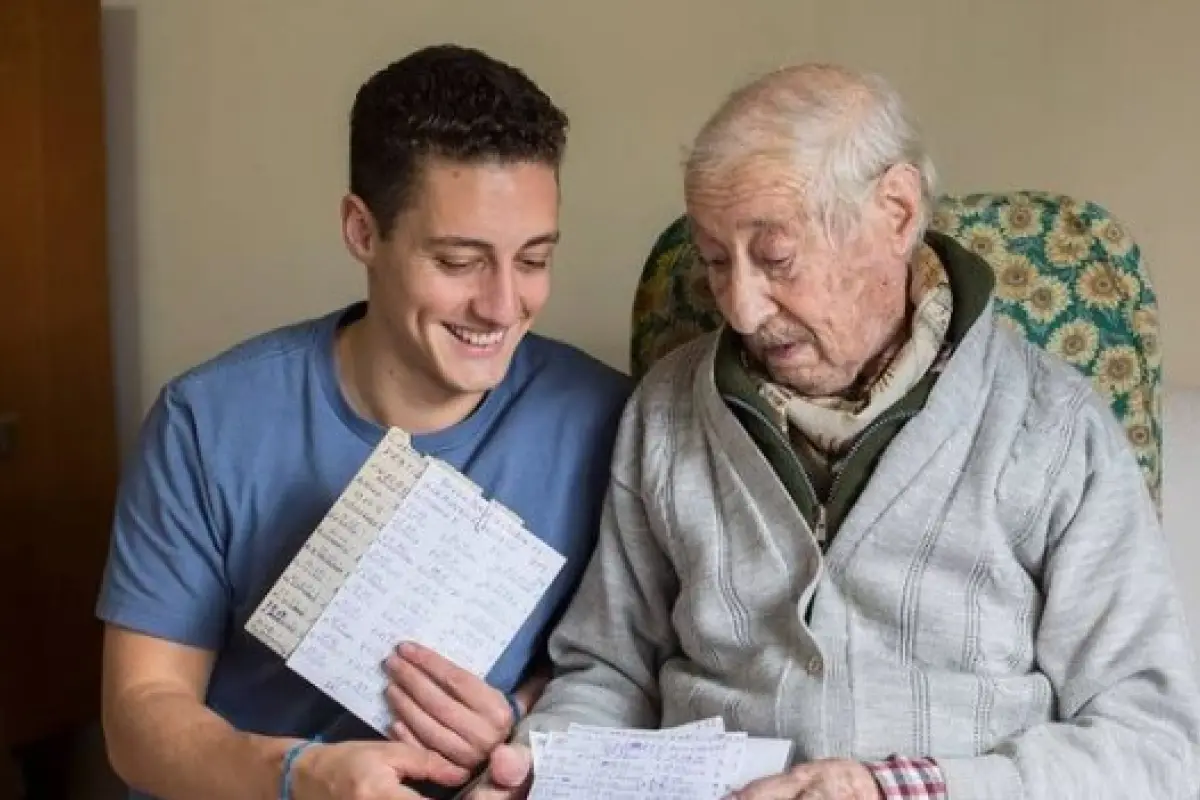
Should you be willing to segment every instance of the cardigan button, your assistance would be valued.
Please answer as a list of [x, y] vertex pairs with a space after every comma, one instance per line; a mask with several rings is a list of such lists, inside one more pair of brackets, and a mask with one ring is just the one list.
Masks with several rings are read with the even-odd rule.
[[820, 656], [813, 656], [807, 661], [806, 670], [809, 675], [814, 678], [819, 678], [822, 674], [824, 665]]

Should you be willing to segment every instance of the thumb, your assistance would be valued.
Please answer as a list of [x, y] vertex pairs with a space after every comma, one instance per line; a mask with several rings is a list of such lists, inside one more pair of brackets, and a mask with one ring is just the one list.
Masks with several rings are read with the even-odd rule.
[[421, 779], [448, 786], [461, 785], [470, 776], [466, 770], [453, 764], [440, 755], [421, 747], [415, 747], [406, 743], [388, 742], [381, 745], [385, 761], [396, 773], [399, 780], [414, 779]]
[[498, 787], [514, 789], [522, 786], [529, 780], [532, 769], [532, 760], [530, 752], [526, 747], [519, 745], [501, 745], [494, 749], [490, 758], [489, 770], [491, 782]]

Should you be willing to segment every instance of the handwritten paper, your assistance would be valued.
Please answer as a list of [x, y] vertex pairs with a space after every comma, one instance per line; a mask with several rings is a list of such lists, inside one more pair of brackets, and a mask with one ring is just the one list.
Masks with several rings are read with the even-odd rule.
[[450, 466], [412, 450], [405, 434], [394, 430], [377, 448], [247, 623], [247, 630], [274, 650], [298, 673], [382, 734], [392, 720], [384, 696], [387, 680], [382, 663], [400, 641], [417, 641], [480, 677], [486, 676], [563, 566], [564, 557], [526, 530], [521, 520], [497, 502], [484, 498], [478, 487]]
[[571, 725], [566, 732], [531, 734], [535, 777], [528, 800], [649, 800], [653, 798], [703, 800], [719, 798], [755, 779], [783, 771], [789, 764], [792, 748], [790, 740], [752, 738], [741, 732], [727, 733], [719, 717], [669, 729], [649, 731]]
[[392, 429], [386, 435], [280, 577], [246, 624], [246, 630], [285, 659], [292, 654], [350, 574], [385, 522], [395, 514], [401, 500], [416, 482], [426, 467], [424, 458], [411, 447], [408, 435], [400, 429]]

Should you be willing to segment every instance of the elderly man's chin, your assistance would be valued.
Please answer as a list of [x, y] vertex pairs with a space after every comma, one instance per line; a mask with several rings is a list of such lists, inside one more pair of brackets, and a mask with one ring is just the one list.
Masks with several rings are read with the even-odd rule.
[[785, 351], [756, 352], [755, 356], [759, 359], [774, 382], [785, 385], [805, 396], [817, 397], [837, 395], [847, 390], [853, 383], [853, 375], [848, 377], [840, 370], [823, 359], [816, 347], [808, 343], [790, 345]]
[[815, 398], [841, 396], [847, 394], [853, 385], [853, 380], [847, 380], [839, 373], [835, 373], [823, 364], [809, 369], [769, 370], [773, 380], [794, 390], [802, 396]]

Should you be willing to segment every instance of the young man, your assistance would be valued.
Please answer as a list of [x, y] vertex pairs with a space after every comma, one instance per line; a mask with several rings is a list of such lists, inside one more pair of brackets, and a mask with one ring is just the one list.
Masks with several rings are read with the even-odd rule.
[[[477, 51], [444, 45], [419, 51], [377, 73], [360, 88], [350, 119], [350, 191], [342, 203], [343, 236], [350, 253], [366, 267], [368, 301], [246, 341], [167, 384], [150, 413], [118, 499], [110, 559], [97, 610], [107, 625], [104, 672], [104, 725], [111, 760], [119, 774], [138, 792], [171, 800], [281, 797], [309, 800], [413, 797], [400, 781], [414, 779], [455, 786], [485, 758], [540, 689], [538, 670], [546, 631], [573, 590], [594, 542], [616, 426], [630, 388], [627, 378], [567, 345], [528, 333], [549, 292], [549, 268], [558, 235], [559, 171], [568, 119], [524, 74]], [[412, 433], [415, 448], [455, 465], [524, 519], [530, 530], [568, 557], [563, 572], [484, 683], [434, 654], [402, 646], [388, 663], [398, 742], [384, 742], [245, 633], [244, 622], [391, 425]]]

